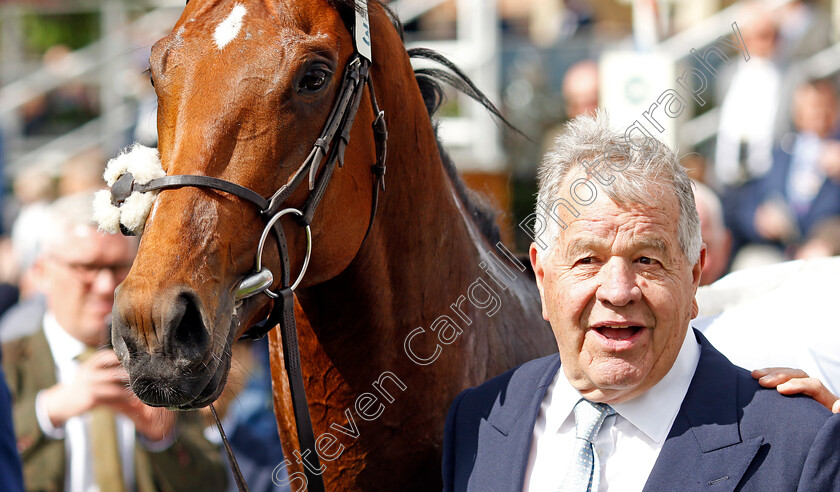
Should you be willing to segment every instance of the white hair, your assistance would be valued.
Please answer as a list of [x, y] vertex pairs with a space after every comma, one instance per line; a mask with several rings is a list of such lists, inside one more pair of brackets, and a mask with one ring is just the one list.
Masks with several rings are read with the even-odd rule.
[[20, 272], [30, 269], [39, 257], [42, 250], [45, 224], [49, 223], [49, 205], [44, 202], [36, 202], [23, 207], [16, 218], [11, 229], [11, 240], [12, 250]]
[[96, 224], [93, 220], [93, 192], [84, 192], [60, 198], [51, 204], [46, 211], [46, 220], [44, 226], [44, 233], [42, 237], [42, 251], [46, 253], [55, 251], [65, 247], [68, 235], [81, 226], [96, 228]]
[[[594, 117], [580, 116], [566, 124], [562, 132], [555, 141], [552, 149], [545, 156], [538, 172], [539, 186], [536, 214], [547, 224], [545, 234], [548, 251], [552, 251], [561, 225], [555, 220], [546, 216], [546, 210], [557, 211], [556, 203], [567, 204], [577, 209], [566, 197], [572, 198], [574, 182], [565, 195], [560, 190], [568, 177], [590, 165], [590, 170], [599, 160], [598, 169], [608, 180], [610, 175], [616, 178], [610, 183], [599, 186], [613, 201], [620, 204], [637, 203], [652, 206], [656, 204], [663, 193], [673, 190], [679, 203], [678, 240], [681, 248], [687, 259], [693, 264], [698, 261], [702, 245], [699, 219], [695, 206], [692, 182], [674, 152], [655, 138], [647, 137], [642, 141], [628, 137], [633, 133], [629, 130], [623, 134], [610, 128], [607, 113], [599, 109]], [[585, 206], [595, 200], [594, 194], [588, 203], [575, 198], [579, 206]]]

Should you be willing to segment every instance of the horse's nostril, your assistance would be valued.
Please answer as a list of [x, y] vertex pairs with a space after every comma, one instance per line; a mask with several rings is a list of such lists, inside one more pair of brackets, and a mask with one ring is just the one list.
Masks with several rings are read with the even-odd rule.
[[111, 340], [112, 346], [118, 358], [123, 364], [127, 364], [130, 356], [136, 353], [136, 346], [132, 341], [128, 341], [117, 331], [112, 331], [112, 335]]
[[196, 299], [192, 295], [186, 293], [179, 295], [171, 322], [167, 328], [168, 335], [164, 343], [172, 353], [190, 358], [204, 353], [209, 342], [209, 337], [202, 318]]

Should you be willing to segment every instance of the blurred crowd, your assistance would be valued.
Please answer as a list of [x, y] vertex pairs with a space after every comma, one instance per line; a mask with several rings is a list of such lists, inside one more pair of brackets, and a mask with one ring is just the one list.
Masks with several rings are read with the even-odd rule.
[[[800, 61], [830, 46], [825, 14], [817, 3], [794, 2], [774, 11], [758, 1], [747, 4], [738, 26], [751, 58], [728, 65], [719, 57], [711, 56], [721, 74], [718, 78], [719, 115], [713, 144], [679, 151], [697, 184], [696, 197], [709, 254], [702, 284], [708, 284], [730, 271], [800, 258], [828, 257], [840, 254], [840, 127], [837, 77], [809, 78], [795, 68]], [[599, 106], [599, 92], [602, 86], [598, 58], [593, 56], [574, 63], [564, 72], [561, 94], [565, 117], [569, 119], [581, 114], [593, 114]], [[545, 128], [542, 149], [550, 147], [559, 125]]]
[[[775, 11], [753, 2], [738, 25], [751, 58], [722, 67], [716, 90], [720, 111], [714, 145], [680, 151], [697, 184], [695, 196], [708, 252], [701, 284], [710, 284], [730, 271], [793, 259], [840, 256], [840, 114], [837, 76], [809, 79], [791, 66], [830, 46], [828, 17], [818, 2], [795, 1]], [[36, 480], [39, 474], [35, 468], [46, 455], [62, 456], [43, 443], [63, 439], [60, 427], [98, 406], [116, 408], [129, 416], [121, 433], [144, 436], [129, 440], [150, 454], [173, 449], [171, 424], [164, 436], [145, 430], [150, 418], [123, 393], [119, 404], [94, 401], [74, 414], [50, 419], [44, 394], [59, 402], [62, 392], [40, 393], [114, 368], [112, 352], [87, 361], [76, 360], [84, 346], [66, 360], [54, 360], [59, 378], [37, 387], [25, 385], [14, 355], [23, 350], [18, 342], [45, 333], [46, 343], [61, 343], [65, 334], [78, 341], [84, 338], [62, 314], [75, 288], [79, 294], [77, 310], [95, 294], [100, 313], [94, 320], [93, 335], [82, 343], [96, 349], [107, 345], [107, 323], [114, 292], [137, 245], [125, 238], [128, 258], [104, 258], [91, 253], [102, 238], [92, 229], [56, 248], [50, 234], [69, 220], [60, 212], [80, 197], [104, 187], [102, 174], [111, 150], [95, 147], [61, 158], [59, 165], [35, 165], [18, 170], [7, 186], [9, 192], [2, 208], [0, 247], [0, 333], [6, 370], [13, 392], [32, 396], [30, 427], [41, 426], [37, 440], [21, 442], [33, 429], [18, 429], [18, 449], [22, 453], [27, 480]], [[505, 143], [514, 169], [513, 203], [523, 203], [527, 213], [533, 210], [534, 168], [563, 121], [599, 108], [601, 81], [597, 47], [580, 48], [576, 36], [589, 43], [595, 35], [608, 42], [622, 35], [615, 22], [598, 18], [600, 10], [585, 2], [567, 1], [565, 9], [551, 9], [531, 18], [531, 42], [542, 49], [562, 51], [564, 45], [577, 47], [563, 73], [559, 94], [552, 94], [540, 64], [524, 49], [506, 67], [519, 75], [511, 76], [504, 92], [505, 114], [529, 134], [539, 136], [530, 148], [517, 138]], [[274, 490], [271, 472], [283, 460], [272, 409], [267, 345], [237, 345], [231, 381], [218, 407], [252, 490]], [[69, 115], [90, 117], [99, 111], [96, 99], [79, 84], [70, 84], [52, 94], [34, 99], [21, 108], [25, 134], [40, 135]], [[149, 51], [137, 50], [131, 91], [136, 101], [136, 122], [124, 141], [156, 145], [154, 93], [142, 72]], [[223, 456], [218, 435], [206, 415], [182, 424], [189, 442], [216, 450], [209, 462], [194, 465], [219, 468]], [[58, 45], [44, 54], [44, 63], [60, 71], [69, 51]], [[66, 475], [68, 479], [96, 480], [97, 471], [82, 468]], [[140, 465], [132, 465], [122, 472], [127, 483], [139, 478]], [[165, 416], [154, 414], [155, 422], [165, 422]], [[509, 22], [504, 28], [515, 32], [517, 27]]]

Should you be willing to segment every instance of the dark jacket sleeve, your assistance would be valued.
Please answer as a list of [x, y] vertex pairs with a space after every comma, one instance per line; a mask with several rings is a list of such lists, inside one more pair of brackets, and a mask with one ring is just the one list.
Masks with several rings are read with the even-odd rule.
[[11, 396], [2, 369], [0, 369], [0, 488], [5, 491], [14, 492], [22, 492], [23, 490], [21, 462], [16, 447], [16, 443], [12, 421], [12, 411]]
[[840, 492], [840, 414], [834, 414], [824, 425], [817, 436], [806, 459], [798, 487], [798, 491]]
[[460, 403], [463, 398], [470, 390], [469, 389], [460, 393], [453, 401], [448, 412], [445, 424], [442, 463], [443, 487], [443, 492], [451, 492], [455, 490], [455, 465], [457, 453], [455, 444], [456, 438], [457, 416]]

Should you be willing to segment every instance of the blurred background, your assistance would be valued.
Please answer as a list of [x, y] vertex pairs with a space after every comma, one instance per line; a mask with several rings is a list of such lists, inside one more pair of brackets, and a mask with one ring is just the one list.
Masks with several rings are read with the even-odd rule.
[[[731, 271], [793, 259], [840, 256], [840, 133], [837, 86], [840, 63], [840, 0], [738, 2], [715, 0], [395, 0], [388, 2], [405, 25], [407, 47], [422, 46], [440, 51], [460, 66], [526, 137], [503, 126], [469, 98], [450, 92], [439, 114], [441, 137], [468, 184], [497, 205], [504, 243], [523, 253], [532, 239], [537, 166], [567, 119], [606, 108], [617, 131], [650, 135], [672, 147], [697, 183], [696, 197], [708, 259], [700, 283], [709, 284]], [[37, 319], [24, 306], [45, 310], [33, 266], [40, 254], [47, 205], [61, 196], [104, 187], [102, 174], [108, 159], [133, 142], [156, 146], [156, 99], [147, 71], [151, 45], [170, 31], [184, 9], [184, 0], [0, 0], [0, 314], [15, 303], [22, 305], [0, 317], [0, 341], [11, 339], [25, 320]], [[744, 347], [757, 348], [745, 356], [783, 353], [770, 363], [804, 368], [837, 392], [840, 363], [828, 335], [788, 337], [788, 327], [825, 327], [823, 311], [773, 310], [780, 304], [829, 306], [836, 293], [827, 263], [811, 263], [816, 274], [747, 307], [705, 331], [725, 334], [711, 339], [730, 356]], [[272, 490], [272, 472], [281, 453], [271, 401], [268, 348], [264, 340], [251, 346], [237, 344], [232, 382], [218, 405], [252, 490]], [[704, 315], [715, 316], [727, 305], [788, 281], [774, 269], [763, 276], [731, 276], [703, 298]], [[731, 326], [761, 328], [761, 336], [742, 329], [744, 339], [730, 336]], [[768, 365], [768, 360], [734, 359], [749, 368]], [[755, 347], [755, 342], [784, 340], [780, 347]], [[205, 436], [218, 443], [216, 431], [208, 428]], [[771, 319], [757, 323], [756, 311]], [[775, 336], [767, 333], [770, 325], [781, 331]]]
[[[527, 139], [503, 127], [469, 99], [452, 93], [441, 112], [440, 135], [471, 186], [489, 196], [503, 212], [500, 218], [506, 242], [524, 252], [530, 240], [526, 232], [528, 217], [533, 211], [536, 167], [564, 122], [571, 117], [607, 107], [613, 125], [623, 131], [633, 125], [672, 146], [698, 182], [706, 184], [699, 205], [704, 221], [704, 240], [718, 247], [715, 279], [731, 269], [811, 255], [828, 256], [840, 254], [840, 145], [838, 138], [836, 79], [840, 64], [840, 0], [741, 2], [710, 0], [394, 0], [389, 2], [406, 26], [406, 45], [430, 47], [443, 53], [464, 69]], [[67, 194], [102, 185], [101, 174], [107, 160], [132, 141], [155, 145], [155, 96], [145, 72], [151, 45], [170, 30], [183, 10], [184, 0], [0, 0], [0, 165], [2, 169], [0, 279], [16, 285], [26, 267], [27, 223], [17, 223], [18, 241], [9, 240], [19, 213]], [[37, 214], [29, 214], [29, 230], [37, 226]]]

